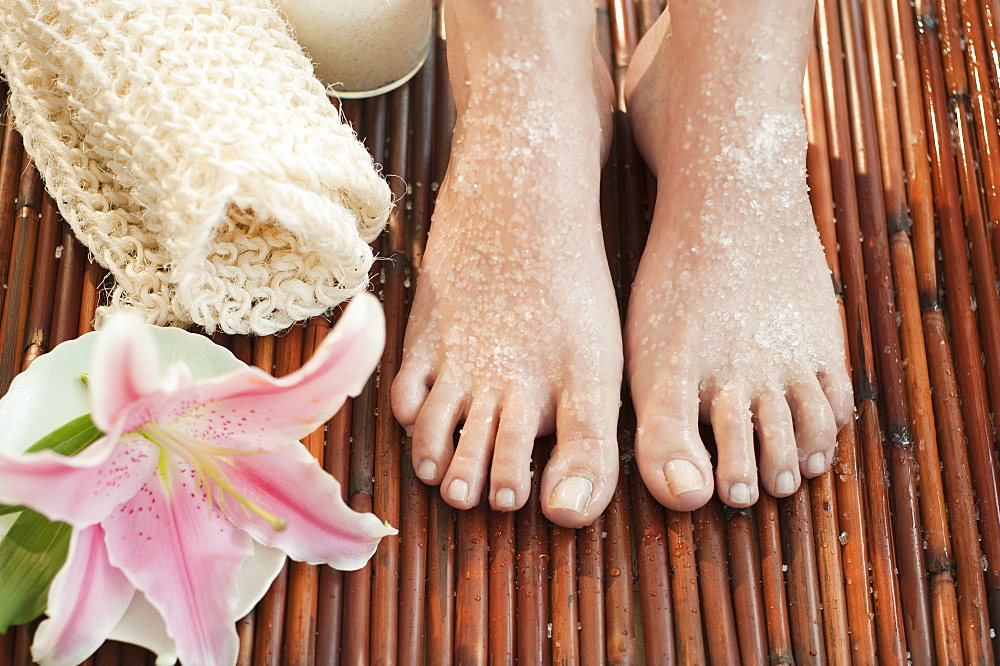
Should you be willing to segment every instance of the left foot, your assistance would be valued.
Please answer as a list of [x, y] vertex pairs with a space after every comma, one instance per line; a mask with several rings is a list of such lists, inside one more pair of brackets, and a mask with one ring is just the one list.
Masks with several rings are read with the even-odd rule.
[[[531, 489], [530, 461], [535, 436], [555, 431], [558, 439], [540, 479], [541, 510], [554, 522], [570, 528], [590, 524], [608, 505], [618, 479], [617, 421], [622, 371], [620, 320], [603, 244], [598, 197], [601, 165], [610, 137], [612, 89], [607, 70], [593, 55], [594, 11], [587, 3], [534, 0], [507, 4], [494, 0], [466, 0], [446, 4], [449, 69], [458, 115], [448, 171], [440, 190], [406, 333], [403, 362], [392, 388], [393, 412], [402, 425], [412, 426], [413, 464], [419, 479], [441, 487], [442, 499], [460, 510], [476, 506], [484, 493], [494, 510], [513, 511], [524, 505]], [[456, 448], [454, 434], [457, 422], [464, 421]]]

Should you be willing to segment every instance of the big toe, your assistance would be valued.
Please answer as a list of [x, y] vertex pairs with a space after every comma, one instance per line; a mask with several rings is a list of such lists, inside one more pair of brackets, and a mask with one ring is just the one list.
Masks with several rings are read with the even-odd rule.
[[609, 387], [600, 387], [592, 394], [565, 389], [558, 404], [556, 418], [557, 443], [552, 452], [541, 481], [541, 495], [544, 513], [552, 522], [565, 527], [577, 528], [589, 525], [601, 514], [610, 502], [618, 479], [619, 460], [616, 431], [618, 407], [618, 394]]
[[699, 433], [699, 401], [695, 383], [672, 380], [638, 389], [635, 394], [638, 422], [635, 444], [636, 463], [648, 490], [663, 505], [673, 510], [688, 511], [701, 507], [711, 498], [714, 488], [711, 460]]

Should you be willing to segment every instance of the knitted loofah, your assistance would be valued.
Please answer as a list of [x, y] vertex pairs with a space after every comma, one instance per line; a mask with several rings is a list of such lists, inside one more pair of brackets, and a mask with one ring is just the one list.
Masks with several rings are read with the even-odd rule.
[[373, 254], [368, 244], [383, 229], [391, 206], [391, 193], [362, 145], [329, 102], [309, 63], [269, 0], [0, 0], [0, 68], [8, 81], [18, 130], [66, 221], [115, 280], [109, 308], [134, 308], [155, 324], [195, 324], [232, 333], [270, 334], [323, 311], [365, 288]]

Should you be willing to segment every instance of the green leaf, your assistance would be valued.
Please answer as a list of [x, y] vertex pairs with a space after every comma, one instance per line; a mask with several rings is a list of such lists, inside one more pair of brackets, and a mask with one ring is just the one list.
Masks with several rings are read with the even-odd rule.
[[[67, 423], [50, 433], [28, 448], [26, 452], [35, 452], [50, 449], [60, 454], [68, 456], [74, 455], [101, 437], [103, 433], [94, 425], [89, 414], [85, 414]], [[0, 505], [0, 516], [22, 511], [23, 507]]]
[[[42, 614], [46, 608], [48, 591], [52, 580], [64, 563], [68, 552], [71, 528], [64, 523], [50, 521], [37, 513], [20, 507], [0, 505], [0, 515], [22, 512], [0, 542], [0, 602], [0, 633], [4, 633], [11, 626], [28, 622]], [[30, 447], [27, 451], [34, 452], [48, 449], [67, 456], [74, 455], [101, 437], [103, 433], [95, 427], [89, 414], [73, 420], [47, 435]]]
[[49, 521], [37, 513], [25, 511], [15, 522], [10, 530], [0, 543], [0, 589], [4, 590], [0, 603], [0, 633], [5, 633], [10, 626], [29, 622], [43, 613], [46, 607], [48, 591], [52, 580], [66, 560], [71, 532], [70, 526], [64, 523]]

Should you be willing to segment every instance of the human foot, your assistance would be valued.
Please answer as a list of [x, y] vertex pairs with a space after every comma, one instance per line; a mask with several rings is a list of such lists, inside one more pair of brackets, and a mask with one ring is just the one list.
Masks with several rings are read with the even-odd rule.
[[[825, 472], [833, 457], [837, 431], [853, 414], [852, 392], [845, 366], [842, 325], [804, 184], [806, 139], [800, 99], [813, 2], [768, 0], [726, 4], [725, 15], [715, 6], [678, 0], [640, 43], [628, 72], [626, 92], [636, 143], [659, 182], [652, 227], [629, 303], [625, 339], [628, 374], [638, 421], [635, 449], [638, 467], [651, 493], [663, 504], [678, 511], [698, 508], [712, 496], [712, 463], [699, 434], [699, 419], [712, 424], [718, 451], [714, 483], [723, 502], [739, 508], [753, 504], [759, 496], [758, 481], [775, 497], [796, 491], [801, 479]], [[760, 441], [759, 475], [753, 440], [754, 427]]]
[[[466, 1], [459, 12], [447, 3], [448, 59], [458, 116], [448, 171], [440, 191], [405, 338], [404, 360], [392, 388], [393, 411], [401, 424], [412, 427], [413, 463], [418, 477], [430, 484], [441, 484], [443, 499], [458, 509], [477, 505], [490, 472], [489, 502], [497, 510], [517, 510], [527, 501], [531, 483], [530, 460], [535, 436], [556, 431], [558, 437], [541, 481], [542, 511], [557, 524], [576, 528], [591, 523], [609, 503], [619, 474], [616, 429], [622, 373], [620, 322], [601, 235], [598, 199], [600, 168], [610, 139], [611, 83], [606, 70], [596, 68], [591, 56], [594, 15], [587, 3], [530, 2], [514, 4]], [[452, 438], [460, 420], [464, 421], [456, 450]]]

